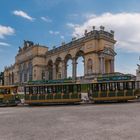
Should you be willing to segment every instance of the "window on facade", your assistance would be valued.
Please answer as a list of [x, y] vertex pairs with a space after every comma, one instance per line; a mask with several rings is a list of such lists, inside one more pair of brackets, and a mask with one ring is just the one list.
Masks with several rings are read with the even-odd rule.
[[25, 71], [26, 69], [26, 63], [24, 63], [23, 68]]
[[27, 73], [24, 73], [24, 82], [27, 82]]
[[42, 74], [42, 80], [45, 79], [45, 73], [43, 69]]

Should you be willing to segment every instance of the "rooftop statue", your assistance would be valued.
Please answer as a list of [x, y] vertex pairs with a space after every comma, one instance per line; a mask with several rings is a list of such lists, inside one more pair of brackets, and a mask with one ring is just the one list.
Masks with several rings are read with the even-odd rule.
[[24, 47], [29, 47], [34, 45], [34, 43], [33, 42], [28, 40], [24, 40]]
[[22, 49], [19, 45], [19, 49], [18, 52], [21, 52], [22, 50]]

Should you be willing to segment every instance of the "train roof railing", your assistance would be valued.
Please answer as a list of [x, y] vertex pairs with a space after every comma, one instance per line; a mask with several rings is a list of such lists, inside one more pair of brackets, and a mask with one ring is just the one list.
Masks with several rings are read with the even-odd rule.
[[78, 83], [93, 82], [107, 82], [111, 81], [109, 82], [113, 81], [111, 82], [118, 81], [133, 80], [135, 80], [135, 77], [134, 76], [129, 74], [115, 73], [111, 73], [109, 74], [105, 74], [99, 75], [93, 78], [87, 79], [82, 77], [81, 79], [81, 77], [75, 80], [74, 80], [71, 78], [60, 79], [52, 80], [43, 80], [29, 81], [25, 84], [22, 86], [26, 85], [30, 85], [35, 84], [33, 85], [42, 84], [58, 84], [73, 83]]
[[7, 89], [14, 88], [18, 88], [18, 86], [14, 85], [2, 85], [4, 86], [0, 86], [0, 89]]
[[26, 84], [51, 84], [64, 83], [75, 83], [75, 80], [71, 79], [73, 78], [69, 78], [67, 79], [63, 79], [49, 80], [38, 80], [34, 81], [30, 81]]

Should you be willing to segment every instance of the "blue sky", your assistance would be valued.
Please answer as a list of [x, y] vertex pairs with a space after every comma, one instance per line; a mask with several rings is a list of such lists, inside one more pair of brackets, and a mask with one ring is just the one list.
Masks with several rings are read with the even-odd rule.
[[52, 0], [15, 0], [11, 1], [7, 0], [1, 0], [0, 3], [0, 66], [0, 71], [4, 70], [4, 66], [8, 66], [14, 63], [14, 58], [18, 51], [18, 47], [23, 45], [23, 40], [30, 40], [36, 43], [48, 46], [51, 49], [53, 45], [58, 46], [64, 41], [69, 42], [73, 36], [81, 36], [86, 28], [89, 30], [94, 24], [98, 29], [100, 25], [105, 26], [105, 29], [109, 31], [111, 29], [115, 31], [115, 36], [117, 43], [115, 46], [115, 50], [117, 53], [115, 66], [117, 71], [127, 73], [131, 73], [135, 74], [136, 64], [139, 63], [138, 58], [140, 54], [140, 0], [119, 0], [115, 1], [111, 0]]

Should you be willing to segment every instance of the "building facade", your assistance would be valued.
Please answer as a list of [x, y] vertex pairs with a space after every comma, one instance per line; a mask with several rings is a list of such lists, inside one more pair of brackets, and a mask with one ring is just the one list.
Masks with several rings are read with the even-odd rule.
[[44, 75], [45, 71], [45, 54], [47, 50], [48, 52], [48, 48], [44, 46], [42, 46], [38, 44], [34, 44], [33, 42], [29, 41], [24, 41], [24, 44], [22, 48], [20, 47], [19, 46], [19, 50], [15, 58], [15, 64], [10, 66], [11, 67], [5, 67], [4, 74], [4, 84], [7, 85], [15, 84], [26, 83], [29, 81], [36, 80], [44, 78], [45, 74]]
[[83, 57], [84, 63], [84, 73], [83, 78], [86, 79], [91, 79], [95, 77], [99, 74], [109, 73], [113, 73], [114, 71], [114, 66], [115, 56], [116, 54], [114, 50], [114, 45], [116, 42], [114, 39], [114, 32], [112, 31], [109, 32], [105, 31], [103, 25], [102, 27], [101, 25], [100, 30], [95, 30], [95, 27], [93, 27], [93, 30], [89, 32], [85, 31], [85, 32], [84, 36], [78, 39], [74, 38], [73, 37], [72, 41], [66, 44], [64, 43], [59, 47], [55, 48], [51, 50], [48, 50], [48, 48], [44, 46], [41, 46], [30, 41], [24, 41], [24, 43], [23, 47], [19, 49], [18, 53], [15, 58], [15, 64], [9, 67], [6, 67], [4, 71], [4, 78], [5, 84], [19, 84], [34, 80], [50, 80], [63, 79], [68, 78], [67, 73], [67, 66], [68, 60], [72, 60], [72, 79], [75, 80], [77, 79], [77, 61], [79, 57]]

